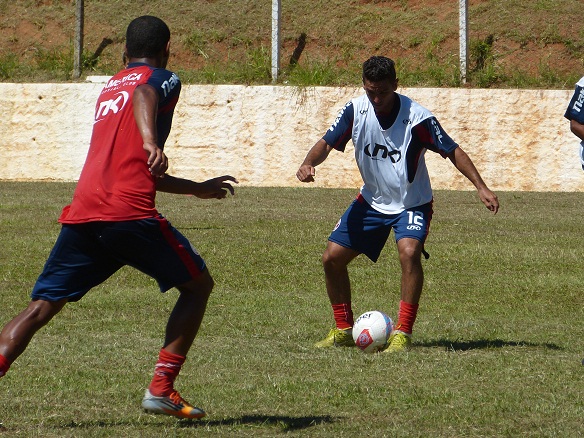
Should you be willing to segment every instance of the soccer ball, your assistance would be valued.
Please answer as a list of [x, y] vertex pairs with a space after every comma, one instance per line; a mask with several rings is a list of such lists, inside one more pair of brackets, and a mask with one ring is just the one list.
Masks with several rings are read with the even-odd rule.
[[375, 353], [383, 350], [386, 346], [390, 335], [393, 329], [393, 323], [390, 317], [381, 311], [370, 311], [364, 313], [358, 317], [354, 324], [352, 332], [353, 338], [357, 347], [366, 353]]

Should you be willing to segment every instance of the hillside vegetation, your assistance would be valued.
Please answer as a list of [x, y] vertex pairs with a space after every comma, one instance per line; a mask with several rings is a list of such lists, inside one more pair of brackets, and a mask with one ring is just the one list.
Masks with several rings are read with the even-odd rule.
[[[462, 86], [459, 79], [458, 0], [282, 0], [282, 69], [278, 82], [296, 85], [346, 85], [359, 83], [360, 64], [370, 55], [383, 54], [397, 60], [401, 84], [405, 86]], [[156, 1], [85, 0], [84, 75], [111, 75], [120, 68], [125, 28], [132, 18], [146, 14], [157, 15], [168, 23], [173, 33], [171, 67], [180, 74], [184, 82], [203, 83], [270, 84], [271, 24], [271, 0], [203, 0], [186, 2], [175, 0]], [[469, 0], [469, 68], [467, 87], [552, 88], [572, 88], [576, 80], [584, 74], [584, 31], [581, 0]], [[0, 0], [0, 82], [21, 82], [70, 81], [73, 69], [73, 48], [75, 21], [75, 0]], [[290, 62], [295, 49], [304, 38], [305, 46], [296, 62]]]

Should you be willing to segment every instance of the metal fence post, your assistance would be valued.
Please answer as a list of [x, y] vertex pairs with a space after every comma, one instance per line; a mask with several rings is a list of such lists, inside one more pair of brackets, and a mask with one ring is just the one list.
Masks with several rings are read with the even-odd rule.
[[462, 83], [465, 84], [467, 77], [468, 51], [468, 22], [467, 18], [468, 14], [468, 0], [459, 0], [459, 36], [460, 58], [460, 78]]
[[280, 45], [281, 35], [280, 37], [281, 29], [281, 0], [272, 0], [272, 40], [271, 63], [271, 69], [272, 83], [277, 83], [278, 75], [280, 68]]
[[76, 0], [76, 19], [75, 32], [74, 55], [74, 63], [73, 78], [76, 79], [80, 78], [82, 69], [83, 38], [84, 28], [84, 0]]

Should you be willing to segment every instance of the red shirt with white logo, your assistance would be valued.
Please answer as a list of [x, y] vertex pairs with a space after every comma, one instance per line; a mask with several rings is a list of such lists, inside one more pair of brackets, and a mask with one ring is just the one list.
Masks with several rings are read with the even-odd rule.
[[144, 84], [152, 85], [158, 92], [160, 97], [157, 117], [158, 145], [162, 149], [169, 134], [174, 110], [180, 93], [181, 85], [177, 75], [165, 69], [156, 68], [140, 63], [134, 63], [111, 78], [102, 91], [96, 104], [93, 130], [88, 154], [70, 205], [65, 207], [59, 219], [60, 223], [71, 224], [99, 221], [118, 221], [135, 220], [155, 217], [158, 213], [155, 206], [155, 178], [150, 174], [147, 163], [148, 154], [143, 148], [143, 141], [134, 118], [133, 93], [138, 86]]

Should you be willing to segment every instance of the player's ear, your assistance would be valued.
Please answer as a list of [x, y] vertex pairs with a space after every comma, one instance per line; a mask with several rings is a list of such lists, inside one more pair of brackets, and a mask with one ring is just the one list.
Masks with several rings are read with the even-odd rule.
[[162, 62], [161, 63], [160, 67], [165, 68], [166, 68], [170, 55], [170, 42], [169, 40], [162, 54], [160, 62]]
[[396, 78], [393, 84], [393, 91], [396, 91], [398, 87], [398, 84], [399, 80], [400, 79]]
[[122, 62], [124, 66], [127, 66], [129, 58], [128, 59], [127, 48], [125, 45], [124, 48], [122, 55]]

